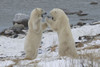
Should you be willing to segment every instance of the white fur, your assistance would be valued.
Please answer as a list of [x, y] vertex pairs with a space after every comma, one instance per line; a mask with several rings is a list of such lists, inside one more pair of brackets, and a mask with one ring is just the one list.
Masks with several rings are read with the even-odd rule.
[[43, 30], [47, 27], [46, 23], [42, 23], [41, 20], [42, 19], [41, 14], [43, 13], [41, 8], [38, 8], [34, 9], [31, 13], [30, 18], [28, 24], [29, 29], [26, 37], [24, 49], [26, 53], [26, 55], [25, 59], [35, 59], [37, 56], [39, 46], [40, 46], [42, 34]]
[[63, 10], [56, 8], [52, 10], [51, 11], [50, 13], [53, 18], [53, 19], [46, 18], [46, 20], [48, 24], [52, 29], [58, 33], [59, 43], [60, 43], [59, 46], [59, 55], [62, 56], [68, 56], [73, 58], [77, 58], [78, 57], [77, 52], [75, 47], [75, 43], [73, 38], [72, 35], [69, 23], [69, 19], [68, 18], [64, 12]]

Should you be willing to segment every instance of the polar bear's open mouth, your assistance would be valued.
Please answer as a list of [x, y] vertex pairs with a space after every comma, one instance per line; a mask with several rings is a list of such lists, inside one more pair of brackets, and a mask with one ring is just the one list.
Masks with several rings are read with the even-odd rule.
[[47, 13], [45, 11], [42, 15], [41, 13], [41, 17], [45, 17]]

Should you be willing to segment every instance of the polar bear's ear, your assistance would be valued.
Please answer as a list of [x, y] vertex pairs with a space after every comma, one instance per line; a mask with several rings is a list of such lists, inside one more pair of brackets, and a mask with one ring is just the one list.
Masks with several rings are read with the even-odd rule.
[[37, 7], [35, 10], [38, 11]]

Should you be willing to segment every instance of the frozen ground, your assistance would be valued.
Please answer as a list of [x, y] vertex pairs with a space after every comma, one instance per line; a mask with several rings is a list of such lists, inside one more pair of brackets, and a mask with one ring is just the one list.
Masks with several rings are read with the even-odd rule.
[[[23, 58], [25, 54], [24, 51], [24, 42], [25, 38], [19, 39], [21, 38], [9, 38], [4, 36], [0, 36], [0, 67], [90, 67], [88, 66], [93, 67], [99, 67], [100, 61], [100, 37], [98, 36], [99, 37], [95, 39], [88, 43], [83, 43], [83, 47], [77, 47], [78, 53], [79, 55], [80, 53], [81, 57], [80, 59], [72, 59], [68, 57], [59, 57], [58, 54], [58, 47], [57, 45], [59, 44], [58, 39], [57, 33], [55, 32], [45, 32], [47, 33], [43, 33], [43, 35], [41, 45], [39, 49], [38, 56], [35, 60], [28, 60], [20, 61], [16, 64], [11, 60], [14, 59], [19, 58], [17, 57]], [[99, 34], [100, 34], [100, 24], [96, 24], [98, 25], [86, 25], [78, 28], [74, 28], [73, 27], [72, 32], [75, 42], [82, 42], [85, 40], [78, 40], [79, 36], [95, 36]], [[84, 57], [89, 57], [87, 58], [82, 58]], [[95, 48], [94, 46], [95, 44]]]

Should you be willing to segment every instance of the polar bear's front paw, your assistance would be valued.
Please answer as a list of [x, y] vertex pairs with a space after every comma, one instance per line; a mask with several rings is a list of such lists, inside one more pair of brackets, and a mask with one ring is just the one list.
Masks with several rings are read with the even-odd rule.
[[46, 22], [50, 24], [52, 23], [51, 19], [47, 18], [46, 17]]
[[49, 22], [49, 20], [47, 16], [46, 19], [45, 19], [48, 24]]

